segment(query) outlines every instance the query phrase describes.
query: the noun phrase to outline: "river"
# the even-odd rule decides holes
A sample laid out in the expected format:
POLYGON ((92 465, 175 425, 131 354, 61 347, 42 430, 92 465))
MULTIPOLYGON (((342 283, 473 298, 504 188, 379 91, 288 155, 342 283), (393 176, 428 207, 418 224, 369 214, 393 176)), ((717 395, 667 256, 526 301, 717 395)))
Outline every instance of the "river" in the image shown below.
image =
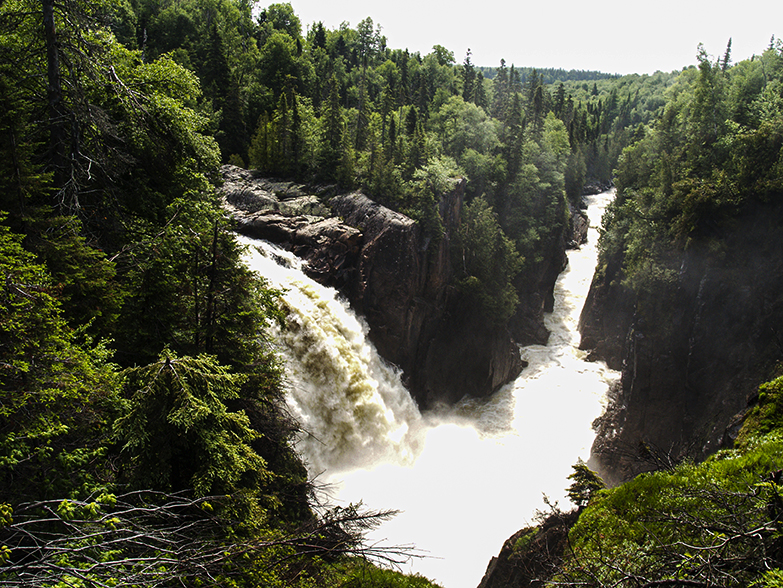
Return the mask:
POLYGON ((290 327, 279 334, 289 382, 289 405, 308 433, 297 446, 320 482, 332 485, 333 500, 339 504, 362 502, 367 508, 403 511, 375 532, 372 539, 390 545, 414 545, 424 557, 412 559, 402 570, 424 575, 446 588, 476 588, 489 562, 510 535, 534 521, 535 511, 545 509, 544 495, 566 507, 565 491, 572 465, 580 458, 586 461, 594 438, 591 422, 601 414, 609 386, 619 376, 600 362, 587 362, 578 345, 577 323, 596 263, 596 245, 601 215, 613 192, 587 197, 590 225, 587 244, 568 253, 569 264, 556 283, 554 311, 545 318, 551 334, 548 344, 521 348, 522 356, 529 364, 517 379, 484 401, 464 400, 448 412, 421 414, 401 383, 399 374, 381 360, 367 339, 368 328, 334 291, 320 286, 301 273, 301 263, 292 255, 266 243, 249 253, 248 264, 273 284, 286 289, 284 299, 290 327))

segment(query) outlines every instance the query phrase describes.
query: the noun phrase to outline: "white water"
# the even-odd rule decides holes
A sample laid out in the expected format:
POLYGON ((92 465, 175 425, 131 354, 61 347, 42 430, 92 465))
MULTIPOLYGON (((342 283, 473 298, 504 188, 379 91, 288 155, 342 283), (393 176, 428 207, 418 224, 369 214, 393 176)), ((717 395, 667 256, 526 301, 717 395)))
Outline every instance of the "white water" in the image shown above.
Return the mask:
POLYGON ((613 196, 612 192, 588 198, 591 225, 587 244, 569 254, 569 264, 556 283, 554 312, 545 319, 551 334, 548 345, 522 348, 522 356, 529 364, 516 381, 500 390, 488 401, 463 401, 447 414, 421 415, 394 371, 382 362, 366 339, 367 328, 334 293, 305 277, 295 257, 264 243, 265 255, 254 248, 247 263, 274 284, 286 288, 285 302, 289 315, 289 329, 281 333, 290 384, 289 403, 311 435, 299 444, 313 474, 321 474, 320 481, 335 484, 335 498, 339 503, 360 502, 373 509, 397 509, 404 511, 377 531, 373 538, 391 545, 414 545, 429 556, 414 560, 404 571, 419 573, 448 588, 476 588, 489 562, 510 535, 530 523, 537 509, 544 509, 543 495, 563 503, 571 467, 579 458, 587 460, 594 435, 590 424, 601 413, 607 389, 617 375, 602 363, 585 362, 578 345, 577 323, 596 263, 597 230, 603 209, 613 196))

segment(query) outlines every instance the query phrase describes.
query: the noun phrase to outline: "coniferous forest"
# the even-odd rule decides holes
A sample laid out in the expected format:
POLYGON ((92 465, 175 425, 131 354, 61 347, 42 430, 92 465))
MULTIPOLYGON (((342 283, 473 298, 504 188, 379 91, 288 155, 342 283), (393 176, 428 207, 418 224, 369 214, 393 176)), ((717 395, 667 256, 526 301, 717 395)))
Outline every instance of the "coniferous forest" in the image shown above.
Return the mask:
MULTIPOLYGON (((284 322, 277 291, 248 270, 217 192, 221 164, 232 163, 270 177, 361 192, 414 220, 435 240, 444 231, 436 203, 454 176, 468 179, 459 242, 464 259, 453 286, 475 300, 486 321, 503 326, 514 312, 519 294, 515 280, 539 261, 544 244, 561 237, 585 190, 617 184, 618 197, 605 221, 599 272, 620 259, 623 286, 649 301, 658 283, 672 279, 674 255, 757 202, 776 202, 783 193, 783 46, 774 40, 753 59, 733 64, 729 47, 717 60, 703 51, 680 72, 617 76, 585 71, 537 70, 506 63, 478 65, 438 44, 426 55, 390 47, 372 18, 334 30, 300 20, 289 3, 256 8, 244 0, 71 0, 4 0, 0 13, 0 586, 430 586, 425 578, 404 576, 388 566, 407 557, 406 549, 368 546, 363 536, 394 513, 328 505, 293 446, 300 429, 285 407, 285 376, 269 327, 284 322)), ((544 578, 558 584, 597 586, 783 586, 780 379, 764 386, 735 446, 699 465, 688 461, 606 491, 592 471, 578 463, 571 491, 577 514, 556 511, 541 521, 570 520, 569 550, 543 563, 544 578)), ((538 530, 529 530, 512 546, 519 559, 535 546, 538 530)))

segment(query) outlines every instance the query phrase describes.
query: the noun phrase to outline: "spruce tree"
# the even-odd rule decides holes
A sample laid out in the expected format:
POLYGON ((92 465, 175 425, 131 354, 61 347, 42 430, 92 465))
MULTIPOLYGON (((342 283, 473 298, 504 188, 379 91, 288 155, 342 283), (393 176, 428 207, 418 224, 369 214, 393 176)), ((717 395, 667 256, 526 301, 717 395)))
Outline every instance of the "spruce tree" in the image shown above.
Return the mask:
POLYGON ((476 72, 471 60, 471 50, 468 48, 462 69, 462 76, 463 82, 462 97, 465 102, 473 102, 475 97, 474 93, 475 89, 475 84, 476 72))

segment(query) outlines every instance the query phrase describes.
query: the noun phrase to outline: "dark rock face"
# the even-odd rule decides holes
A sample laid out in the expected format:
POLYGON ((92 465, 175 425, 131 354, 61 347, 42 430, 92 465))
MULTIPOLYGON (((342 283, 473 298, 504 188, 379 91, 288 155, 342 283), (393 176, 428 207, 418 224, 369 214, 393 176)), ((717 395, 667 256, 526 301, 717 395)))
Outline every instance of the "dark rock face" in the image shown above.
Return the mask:
POLYGON ((363 244, 357 260, 354 279, 345 287, 345 292, 355 309, 363 315, 371 327, 370 336, 381 356, 402 369, 407 385, 421 407, 430 408, 440 403, 453 404, 465 395, 484 396, 516 377, 523 367, 518 348, 506 330, 488 328, 482 318, 464 306, 462 299, 450 286, 452 275, 450 248, 452 235, 459 223, 464 186, 463 179, 439 201, 439 213, 447 232, 439 242, 433 243, 421 233, 420 226, 409 218, 379 205, 358 193, 337 196, 330 200, 331 208, 349 225, 360 228, 363 236, 363 244))
POLYGON ((620 481, 652 466, 651 462, 684 457, 702 458, 731 441, 731 426, 761 383, 770 377, 772 365, 783 355, 783 242, 778 236, 783 216, 783 205, 751 205, 723 231, 709 240, 700 240, 681 255, 677 281, 641 301, 621 285, 620 260, 611 260, 604 274, 595 279, 581 319, 582 346, 622 370, 621 384, 606 414, 599 422, 598 437, 592 451, 595 464, 611 482, 620 481))
POLYGON ((509 322, 509 329, 515 341, 524 346, 535 344, 545 345, 549 337, 549 332, 544 325, 544 314, 553 312, 554 305, 554 290, 556 281, 560 273, 566 268, 568 261, 566 253, 567 246, 565 233, 561 232, 548 242, 544 241, 540 244, 541 260, 525 268, 513 281, 519 296, 520 304, 509 322))
POLYGON ((567 261, 563 234, 546 245, 539 262, 517 280, 521 303, 508 328, 490 325, 452 286, 451 241, 459 223, 466 180, 455 181, 452 191, 440 198, 439 211, 446 233, 437 243, 423 234, 419 225, 408 217, 385 208, 360 193, 335 194, 332 188, 307 189, 302 186, 259 179, 246 170, 224 165, 224 198, 242 233, 285 245, 308 262, 306 272, 317 280, 341 291, 370 326, 370 338, 383 358, 402 369, 406 383, 422 409, 456 402, 465 395, 484 396, 517 377, 524 365, 520 357, 519 344, 545 343, 549 335, 543 324, 543 313, 552 309, 554 283, 567 261), (320 214, 318 206, 330 209, 328 215, 320 214))
POLYGON ((569 234, 566 237, 566 244, 569 249, 577 248, 587 242, 587 235, 589 227, 589 219, 586 213, 583 209, 577 208, 569 202, 569 209, 571 221, 569 234))
POLYGON ((506 540, 498 556, 493 557, 478 588, 529 588, 546 586, 548 582, 557 572, 567 545, 568 532, 578 519, 578 510, 565 513, 559 512, 547 517, 536 527, 522 529, 506 540))

